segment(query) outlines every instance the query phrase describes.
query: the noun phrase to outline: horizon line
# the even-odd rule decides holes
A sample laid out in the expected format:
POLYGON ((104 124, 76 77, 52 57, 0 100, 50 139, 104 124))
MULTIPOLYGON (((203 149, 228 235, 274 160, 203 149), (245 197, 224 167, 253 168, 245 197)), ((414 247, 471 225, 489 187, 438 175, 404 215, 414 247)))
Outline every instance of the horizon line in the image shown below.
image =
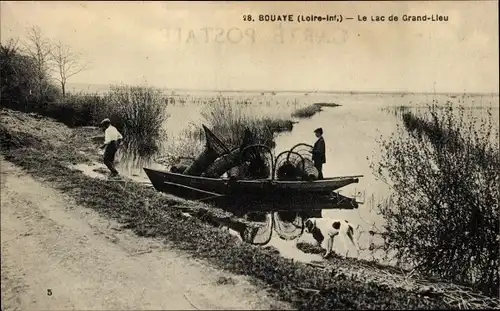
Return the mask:
POLYGON ((206 89, 184 88, 176 88, 162 87, 151 85, 146 85, 140 84, 136 85, 124 83, 114 83, 104 84, 100 83, 68 82, 69 86, 72 84, 76 84, 97 85, 109 87, 115 85, 125 85, 151 87, 162 89, 169 91, 186 91, 209 92, 239 92, 262 93, 317 93, 340 94, 399 94, 403 95, 408 94, 414 94, 418 95, 425 94, 448 95, 493 95, 500 96, 500 92, 493 92, 461 91, 448 91, 450 92, 442 91, 437 92, 435 91, 392 91, 360 90, 288 90, 284 89, 278 90, 243 89, 206 89))

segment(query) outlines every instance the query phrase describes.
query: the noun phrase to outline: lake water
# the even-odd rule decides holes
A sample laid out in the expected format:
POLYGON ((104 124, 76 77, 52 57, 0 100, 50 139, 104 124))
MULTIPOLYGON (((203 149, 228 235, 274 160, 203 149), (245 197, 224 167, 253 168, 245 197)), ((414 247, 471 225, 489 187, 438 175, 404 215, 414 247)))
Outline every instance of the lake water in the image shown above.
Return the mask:
MULTIPOLYGON (((328 108, 308 119, 300 119, 291 132, 277 135, 275 155, 300 143, 314 144, 315 138, 313 130, 318 127, 323 127, 327 150, 326 154, 327 162, 323 168, 325 177, 352 175, 363 175, 358 184, 354 184, 341 189, 339 193, 350 196, 361 192, 364 203, 356 210, 324 210, 322 216, 345 219, 359 227, 360 245, 363 249, 373 243, 380 244, 380 240, 376 240, 367 233, 368 230, 382 230, 383 220, 377 213, 377 204, 389 195, 390 190, 386 184, 375 177, 370 168, 370 162, 375 161, 380 154, 380 148, 377 138, 387 138, 395 131, 399 118, 381 109, 386 107, 407 106, 422 107, 435 100, 441 103, 448 101, 474 107, 493 107, 493 117, 497 128, 499 123, 498 111, 499 101, 498 96, 484 96, 460 95, 455 97, 448 95, 352 94, 288 93, 269 94, 253 93, 225 93, 221 95, 231 98, 235 102, 239 100, 252 102, 242 108, 246 114, 252 115, 288 118, 294 110, 315 103, 336 103, 342 106, 328 108)), ((181 141, 185 141, 186 130, 193 128, 201 128, 203 121, 200 114, 203 108, 203 101, 221 94, 205 93, 176 94, 176 103, 168 106, 167 111, 170 116, 165 125, 168 135, 168 141, 164 149, 178 148, 177 144, 181 141)), ((278 238, 273 238, 270 244, 278 248, 284 256, 306 261, 319 259, 317 255, 307 255, 297 250, 294 246, 295 241, 283 241, 278 238)), ((380 253, 364 250, 358 257, 367 259, 380 257, 380 253)), ((335 248, 341 252, 344 246, 339 241, 335 241, 335 248)), ((147 180, 139 168, 135 173, 140 175, 140 179, 147 180)), ((485 109, 474 109, 474 113, 484 114, 485 109)), ((306 236, 302 238, 312 242, 310 238, 306 236)), ((160 168, 160 166, 151 164, 150 166, 160 168)), ((351 255, 354 249, 349 247, 351 255)))

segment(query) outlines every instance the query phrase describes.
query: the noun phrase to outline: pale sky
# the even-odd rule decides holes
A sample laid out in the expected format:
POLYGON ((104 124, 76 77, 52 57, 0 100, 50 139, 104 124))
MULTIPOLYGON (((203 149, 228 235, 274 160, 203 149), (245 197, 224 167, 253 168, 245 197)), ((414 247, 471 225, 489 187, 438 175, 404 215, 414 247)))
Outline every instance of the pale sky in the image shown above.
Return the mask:
POLYGON ((13 37, 25 38, 27 26, 38 25, 47 37, 61 41, 84 53, 86 60, 91 61, 90 69, 73 77, 69 82, 104 84, 116 83, 145 84, 169 88, 214 89, 361 91, 466 92, 499 92, 498 35, 498 5, 496 1, 404 2, 247 2, 117 2, 10 2, 1 1, 1 42, 13 37), (256 20, 259 14, 294 14, 294 21, 281 23, 275 22, 244 21, 242 16, 249 14, 256 20), (437 14, 448 17, 448 22, 401 22, 403 14, 414 15, 437 14), (299 14, 310 15, 342 15, 342 22, 322 22, 300 23, 296 21, 299 14), (357 15, 366 16, 369 21, 372 15, 399 16, 399 22, 360 22, 357 15))

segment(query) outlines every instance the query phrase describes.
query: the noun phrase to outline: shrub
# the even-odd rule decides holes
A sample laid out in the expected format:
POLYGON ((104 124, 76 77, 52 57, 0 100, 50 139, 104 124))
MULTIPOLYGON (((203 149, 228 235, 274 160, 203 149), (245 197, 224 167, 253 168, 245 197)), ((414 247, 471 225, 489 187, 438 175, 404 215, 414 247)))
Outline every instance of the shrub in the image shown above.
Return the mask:
POLYGON ((43 106, 37 112, 41 114, 55 119, 70 127, 97 125, 98 119, 102 113, 101 111, 105 109, 107 103, 106 103, 105 98, 97 94, 83 94, 66 94, 66 96, 57 102, 47 104, 43 106))
POLYGON ((490 295, 497 295, 499 283, 499 207, 500 167, 498 137, 498 129, 493 127, 491 111, 488 111, 488 117, 482 118, 473 115, 473 110, 457 109, 450 105, 443 107, 433 105, 427 112, 420 115, 407 111, 402 114, 404 127, 400 126, 390 139, 382 141, 382 158, 375 168, 380 176, 390 184, 393 190, 390 200, 381 207, 381 212, 386 221, 385 241, 387 250, 395 251, 398 259, 409 263, 421 272, 440 277, 450 281, 471 285, 490 295))
POLYGON ((167 120, 168 116, 165 110, 167 104, 166 97, 163 96, 161 90, 150 87, 128 86, 111 86, 110 92, 105 96, 106 104, 104 109, 100 111, 100 115, 99 122, 103 117, 108 117, 124 136, 123 147, 123 154, 133 160, 140 159, 148 160, 160 150, 162 143, 165 139, 165 133, 163 129, 163 123, 167 120))

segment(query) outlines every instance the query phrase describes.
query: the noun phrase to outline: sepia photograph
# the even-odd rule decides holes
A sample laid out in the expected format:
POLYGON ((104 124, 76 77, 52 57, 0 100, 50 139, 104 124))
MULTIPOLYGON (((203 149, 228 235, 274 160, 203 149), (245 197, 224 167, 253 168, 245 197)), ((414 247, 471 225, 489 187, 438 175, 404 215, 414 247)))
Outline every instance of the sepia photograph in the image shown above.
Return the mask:
POLYGON ((1 310, 403 310, 500 309, 500 192, 500 123, 498 1, 0 1, 1 310))

